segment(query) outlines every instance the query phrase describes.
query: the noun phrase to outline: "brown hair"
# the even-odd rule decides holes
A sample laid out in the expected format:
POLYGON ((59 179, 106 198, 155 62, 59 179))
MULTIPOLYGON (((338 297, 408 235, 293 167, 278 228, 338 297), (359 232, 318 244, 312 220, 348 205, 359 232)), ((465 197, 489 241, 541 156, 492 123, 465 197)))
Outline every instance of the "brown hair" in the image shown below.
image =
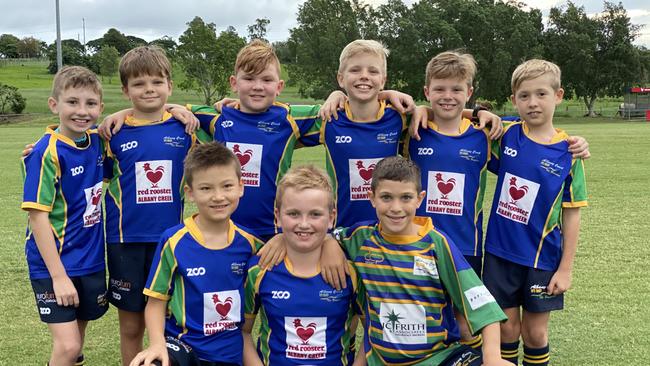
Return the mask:
POLYGON ((214 166, 232 166, 235 171, 237 178, 241 178, 241 167, 238 159, 231 150, 222 144, 215 141, 207 143, 200 144, 191 150, 185 159, 184 164, 184 177, 187 185, 191 187, 194 173, 199 170, 204 170, 214 166))
POLYGON ((422 190, 421 179, 421 175, 419 167, 412 161, 400 156, 392 156, 383 159, 377 163, 372 175, 371 190, 375 192, 380 182, 386 180, 410 183, 414 183, 414 184, 418 193, 422 190))
POLYGON ((425 77, 425 84, 428 88, 432 79, 440 79, 457 78, 466 81, 468 87, 471 87, 476 71, 476 62, 472 55, 455 51, 447 51, 439 54, 432 58, 427 65, 425 77))
POLYGON ((279 60, 272 46, 266 42, 258 39, 255 39, 241 49, 237 55, 234 71, 235 75, 241 70, 245 73, 257 75, 261 73, 271 64, 276 65, 278 72, 278 76, 280 76, 281 69, 279 60))
POLYGON ((119 73, 121 82, 123 86, 128 86, 128 79, 144 75, 157 76, 164 77, 171 81, 172 68, 170 62, 166 56, 164 50, 157 46, 141 46, 130 50, 121 58, 119 66, 119 73))
POLYGON ((307 189, 316 189, 326 191, 329 199, 328 206, 330 210, 334 208, 333 188, 329 178, 323 170, 312 165, 303 165, 301 166, 293 167, 286 173, 280 181, 277 188, 275 206, 279 209, 284 194, 287 188, 292 188, 299 191, 307 189))
POLYGON ((58 99, 59 95, 65 90, 69 88, 89 88, 99 95, 101 101, 103 95, 102 86, 95 73, 84 67, 80 66, 65 66, 57 72, 54 78, 51 95, 54 99, 58 99))
POLYGON ((523 81, 534 79, 547 74, 551 75, 551 86, 556 92, 561 86, 561 69, 555 64, 546 60, 536 59, 531 59, 519 65, 513 72, 511 80, 511 85, 512 93, 515 94, 517 89, 520 87, 523 81))

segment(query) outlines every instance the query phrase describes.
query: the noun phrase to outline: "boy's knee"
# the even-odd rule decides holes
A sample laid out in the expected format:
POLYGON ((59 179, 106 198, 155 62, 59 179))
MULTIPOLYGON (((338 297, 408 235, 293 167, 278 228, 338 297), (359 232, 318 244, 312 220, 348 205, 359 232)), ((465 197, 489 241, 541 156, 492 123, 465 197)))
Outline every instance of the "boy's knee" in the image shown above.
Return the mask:
POLYGON ((67 359, 76 360, 81 352, 82 346, 80 339, 61 339, 53 341, 53 345, 55 352, 63 356, 67 359))
POLYGON ((519 339, 521 328, 520 322, 515 320, 510 320, 510 319, 500 324, 500 327, 502 342, 513 342, 519 339))
POLYGON ((530 328, 522 329, 522 337, 525 345, 532 348, 538 348, 545 347, 548 343, 548 329, 541 327, 532 327, 530 328))

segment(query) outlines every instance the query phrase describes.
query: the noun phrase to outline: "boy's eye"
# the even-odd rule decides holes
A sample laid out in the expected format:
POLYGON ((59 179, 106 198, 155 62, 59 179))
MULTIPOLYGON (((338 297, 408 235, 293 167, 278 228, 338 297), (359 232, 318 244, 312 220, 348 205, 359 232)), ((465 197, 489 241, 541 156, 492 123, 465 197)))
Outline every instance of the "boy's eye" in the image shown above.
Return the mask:
POLYGON ((403 201, 407 202, 413 199, 413 196, 409 195, 405 195, 401 197, 402 201, 403 201))
POLYGON ((380 195, 380 199, 383 201, 389 201, 393 198, 389 195, 380 195))

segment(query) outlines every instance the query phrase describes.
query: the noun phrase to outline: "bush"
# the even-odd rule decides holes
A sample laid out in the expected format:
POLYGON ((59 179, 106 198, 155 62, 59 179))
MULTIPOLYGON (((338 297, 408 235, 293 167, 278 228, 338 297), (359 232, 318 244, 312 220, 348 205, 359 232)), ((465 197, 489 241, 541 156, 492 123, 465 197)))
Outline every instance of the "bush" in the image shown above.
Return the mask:
POLYGON ((26 106, 26 101, 24 97, 18 92, 18 88, 13 86, 0 83, 0 114, 7 114, 11 112, 18 114, 22 113, 26 106))

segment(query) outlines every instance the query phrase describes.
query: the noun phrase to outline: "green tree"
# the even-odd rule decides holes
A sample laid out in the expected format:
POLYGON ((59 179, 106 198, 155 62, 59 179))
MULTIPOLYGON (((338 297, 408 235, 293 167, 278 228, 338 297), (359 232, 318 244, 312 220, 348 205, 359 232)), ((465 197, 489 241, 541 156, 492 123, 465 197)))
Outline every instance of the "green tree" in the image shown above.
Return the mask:
POLYGON ((0 37, 0 56, 7 58, 18 58, 17 45, 20 40, 15 36, 11 34, 2 34, 0 37))
MULTIPOLYGON (((88 67, 94 72, 98 72, 97 67, 91 62, 89 57, 85 55, 84 46, 78 41, 74 39, 67 39, 61 41, 63 65, 76 65, 88 67)), ((48 70, 49 74, 54 74, 57 72, 56 49, 56 44, 54 43, 48 46, 47 55, 49 61, 48 70)))
POLYGON ((254 24, 248 26, 248 35, 249 41, 256 39, 264 40, 268 42, 265 38, 267 34, 267 28, 270 23, 270 20, 266 18, 257 18, 254 24))
POLYGON ((123 55, 130 50, 132 45, 130 40, 125 35, 114 28, 111 28, 103 35, 101 43, 100 48, 107 46, 111 46, 118 50, 119 54, 123 55))
POLYGON ((176 42, 172 38, 168 36, 164 36, 160 38, 150 42, 149 44, 158 46, 164 50, 168 58, 171 60, 175 59, 176 55, 176 50, 178 46, 176 42))
POLYGON ((10 112, 17 114, 23 113, 22 112, 26 106, 26 102, 24 97, 19 93, 18 88, 13 86, 0 83, 0 114, 7 114, 10 112))
POLYGON ((130 36, 126 36, 126 38, 128 42, 128 50, 138 47, 147 45, 149 43, 148 42, 141 38, 134 36, 128 35, 130 36))
POLYGON ((282 64, 286 64, 291 63, 295 61, 295 46, 288 41, 277 41, 272 44, 276 54, 282 64))
POLYGON ((217 37, 216 32, 216 27, 214 23, 206 23, 198 16, 188 23, 188 28, 179 38, 180 44, 177 49, 177 59, 185 74, 186 78, 179 86, 185 90, 195 90, 204 100, 204 104, 210 104, 216 99, 220 99, 228 93, 229 87, 228 77, 232 72, 237 53, 245 44, 245 39, 239 36, 233 27, 229 27, 217 37))
POLYGON ((40 57, 42 54, 44 42, 32 37, 26 37, 18 41, 16 46, 16 50, 19 56, 25 58, 33 58, 40 57))
POLYGON ((596 116, 594 105, 597 98, 607 96, 621 96, 625 86, 636 80, 640 72, 639 54, 632 44, 638 32, 638 26, 632 24, 622 4, 604 3, 604 10, 599 16, 589 17, 583 8, 570 2, 564 7, 552 8, 549 14, 549 27, 545 34, 545 49, 547 58, 559 65, 563 73, 562 82, 567 95, 582 99, 587 109, 587 116, 596 116))
POLYGON ((115 48, 111 46, 104 47, 92 57, 99 70, 99 74, 102 76, 102 82, 104 76, 107 76, 109 80, 109 84, 113 83, 112 82, 112 76, 118 71, 119 61, 119 52, 115 48))

